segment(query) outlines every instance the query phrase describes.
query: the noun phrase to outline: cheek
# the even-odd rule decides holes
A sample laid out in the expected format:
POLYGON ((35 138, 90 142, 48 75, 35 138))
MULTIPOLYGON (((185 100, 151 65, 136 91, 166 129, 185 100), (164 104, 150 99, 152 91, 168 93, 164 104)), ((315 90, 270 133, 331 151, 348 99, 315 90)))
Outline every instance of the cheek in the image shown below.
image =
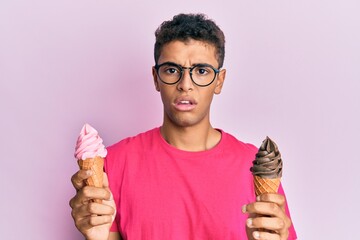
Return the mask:
POLYGON ((200 104, 206 108, 209 108, 211 104, 214 94, 213 91, 207 91, 202 94, 201 93, 201 98, 198 100, 202 103, 200 104))
POLYGON ((206 89, 206 91, 204 91, 202 95, 205 100, 206 98, 206 100, 211 102, 212 99, 215 93, 216 88, 213 86, 210 88, 206 89))
POLYGON ((169 106, 171 103, 171 93, 167 92, 169 91, 164 91, 164 89, 160 89, 160 92, 159 90, 161 97, 162 101, 164 106, 169 106))

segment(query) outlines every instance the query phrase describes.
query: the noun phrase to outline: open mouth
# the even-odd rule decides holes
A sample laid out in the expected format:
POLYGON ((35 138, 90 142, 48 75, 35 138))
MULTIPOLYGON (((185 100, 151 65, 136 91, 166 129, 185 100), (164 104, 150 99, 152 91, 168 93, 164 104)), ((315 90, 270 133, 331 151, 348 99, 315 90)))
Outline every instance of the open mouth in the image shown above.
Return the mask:
POLYGON ((190 101, 186 100, 181 100, 183 101, 180 101, 176 104, 182 104, 187 105, 191 104, 190 105, 194 104, 190 101))
POLYGON ((189 111, 195 108, 196 104, 195 100, 191 99, 177 99, 175 102, 175 108, 180 111, 189 111))

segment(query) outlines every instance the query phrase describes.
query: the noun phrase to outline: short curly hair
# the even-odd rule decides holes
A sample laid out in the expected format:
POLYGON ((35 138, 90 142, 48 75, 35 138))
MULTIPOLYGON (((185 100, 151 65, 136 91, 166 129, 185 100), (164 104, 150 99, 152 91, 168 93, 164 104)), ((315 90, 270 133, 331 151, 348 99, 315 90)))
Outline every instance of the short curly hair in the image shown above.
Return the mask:
POLYGON ((171 41, 178 40, 186 42, 191 39, 206 42, 214 45, 216 50, 216 56, 220 69, 223 65, 225 54, 225 37, 223 32, 216 24, 213 20, 207 18, 207 16, 203 14, 179 14, 174 16, 172 20, 166 21, 161 24, 157 29, 155 33, 156 40, 154 48, 154 54, 155 62, 157 65, 163 46, 171 41))

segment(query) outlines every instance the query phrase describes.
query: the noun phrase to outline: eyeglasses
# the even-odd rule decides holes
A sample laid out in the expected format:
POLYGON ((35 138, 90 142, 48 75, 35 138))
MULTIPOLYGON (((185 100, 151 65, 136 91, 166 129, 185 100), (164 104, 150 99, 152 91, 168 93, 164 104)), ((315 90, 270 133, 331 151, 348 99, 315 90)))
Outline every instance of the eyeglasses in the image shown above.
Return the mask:
POLYGON ((190 77, 193 82, 197 85, 201 87, 205 87, 210 85, 215 79, 220 70, 215 68, 208 64, 198 64, 191 67, 183 67, 175 63, 170 62, 166 62, 159 65, 155 64, 155 68, 159 77, 162 82, 166 84, 171 85, 178 83, 182 77, 185 69, 189 69, 190 77))

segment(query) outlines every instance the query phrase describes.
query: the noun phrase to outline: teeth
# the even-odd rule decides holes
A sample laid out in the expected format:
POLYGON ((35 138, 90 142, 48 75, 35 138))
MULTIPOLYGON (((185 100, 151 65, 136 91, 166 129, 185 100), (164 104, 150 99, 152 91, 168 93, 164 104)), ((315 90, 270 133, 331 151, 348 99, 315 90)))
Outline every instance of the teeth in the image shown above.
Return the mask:
POLYGON ((181 104, 190 104, 190 101, 180 101, 181 104))

